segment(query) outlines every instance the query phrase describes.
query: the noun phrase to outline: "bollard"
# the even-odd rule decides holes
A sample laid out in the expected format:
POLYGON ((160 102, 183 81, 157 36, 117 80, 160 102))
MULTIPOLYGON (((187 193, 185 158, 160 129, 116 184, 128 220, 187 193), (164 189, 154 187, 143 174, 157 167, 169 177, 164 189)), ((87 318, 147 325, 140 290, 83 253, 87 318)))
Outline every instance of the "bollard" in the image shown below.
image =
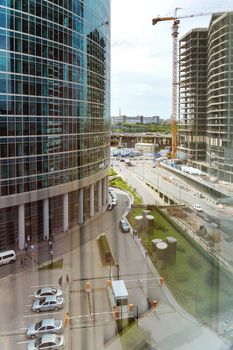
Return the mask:
POLYGON ((154 312, 158 304, 158 301, 157 300, 153 300, 151 303, 151 306, 153 310, 154 312))
POLYGON ((64 324, 65 326, 69 326, 70 321, 69 316, 69 312, 67 312, 64 317, 64 324))

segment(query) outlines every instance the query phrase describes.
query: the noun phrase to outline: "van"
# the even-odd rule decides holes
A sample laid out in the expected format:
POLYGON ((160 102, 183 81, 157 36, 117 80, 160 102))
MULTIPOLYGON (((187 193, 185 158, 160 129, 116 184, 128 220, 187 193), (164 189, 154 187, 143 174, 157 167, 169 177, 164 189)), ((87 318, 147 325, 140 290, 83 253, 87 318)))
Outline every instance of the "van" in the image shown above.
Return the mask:
POLYGON ((3 264, 11 263, 16 261, 16 255, 14 250, 8 250, 10 251, 0 252, 0 265, 5 265, 3 264))

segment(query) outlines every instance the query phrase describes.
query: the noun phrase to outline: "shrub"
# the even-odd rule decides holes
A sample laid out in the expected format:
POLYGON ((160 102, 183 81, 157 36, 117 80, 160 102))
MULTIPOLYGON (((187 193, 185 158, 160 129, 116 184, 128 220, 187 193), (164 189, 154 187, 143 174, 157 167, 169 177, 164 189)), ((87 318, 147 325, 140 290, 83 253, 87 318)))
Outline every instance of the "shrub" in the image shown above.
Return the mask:
POLYGON ((117 174, 117 172, 112 168, 110 168, 109 171, 109 176, 116 176, 117 174))
POLYGON ((199 260, 199 259, 194 256, 189 256, 187 260, 188 264, 194 269, 197 270, 201 268, 202 266, 202 265, 199 260))

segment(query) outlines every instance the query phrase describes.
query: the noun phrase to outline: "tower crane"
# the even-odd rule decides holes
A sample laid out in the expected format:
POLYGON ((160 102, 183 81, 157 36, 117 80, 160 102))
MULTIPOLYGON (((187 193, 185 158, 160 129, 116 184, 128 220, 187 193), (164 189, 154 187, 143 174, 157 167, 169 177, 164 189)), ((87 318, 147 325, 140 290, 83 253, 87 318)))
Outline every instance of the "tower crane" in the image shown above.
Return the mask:
POLYGON ((176 8, 174 12, 174 16, 168 17, 162 17, 158 16, 158 17, 152 19, 152 25, 154 25, 158 23, 158 22, 167 21, 173 21, 172 29, 173 47, 172 62, 173 60, 172 75, 172 117, 171 115, 172 123, 172 158, 174 159, 176 158, 177 146, 177 137, 176 139, 177 128, 176 124, 177 120, 177 69, 178 61, 177 57, 178 45, 178 31, 179 27, 180 19, 184 18, 188 18, 201 16, 212 15, 213 13, 212 12, 192 14, 191 15, 177 16, 177 11, 181 8, 176 8))

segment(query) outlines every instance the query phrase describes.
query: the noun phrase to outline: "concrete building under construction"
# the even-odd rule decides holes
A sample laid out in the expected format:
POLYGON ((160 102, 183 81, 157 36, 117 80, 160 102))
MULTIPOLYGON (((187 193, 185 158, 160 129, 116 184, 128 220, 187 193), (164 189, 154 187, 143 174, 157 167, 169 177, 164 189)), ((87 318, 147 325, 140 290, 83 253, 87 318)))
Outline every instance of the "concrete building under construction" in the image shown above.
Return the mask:
POLYGON ((181 158, 193 161, 204 161, 206 156, 206 118, 207 106, 206 102, 207 98, 207 37, 208 33, 207 29, 193 29, 180 39, 179 52, 180 61, 179 62, 179 114, 179 143, 178 151, 181 158))
POLYGON ((179 46, 179 108, 178 157, 190 161, 193 165, 210 174, 224 181, 233 182, 233 12, 213 14, 208 28, 204 29, 194 29, 189 32, 180 39, 179 46))

